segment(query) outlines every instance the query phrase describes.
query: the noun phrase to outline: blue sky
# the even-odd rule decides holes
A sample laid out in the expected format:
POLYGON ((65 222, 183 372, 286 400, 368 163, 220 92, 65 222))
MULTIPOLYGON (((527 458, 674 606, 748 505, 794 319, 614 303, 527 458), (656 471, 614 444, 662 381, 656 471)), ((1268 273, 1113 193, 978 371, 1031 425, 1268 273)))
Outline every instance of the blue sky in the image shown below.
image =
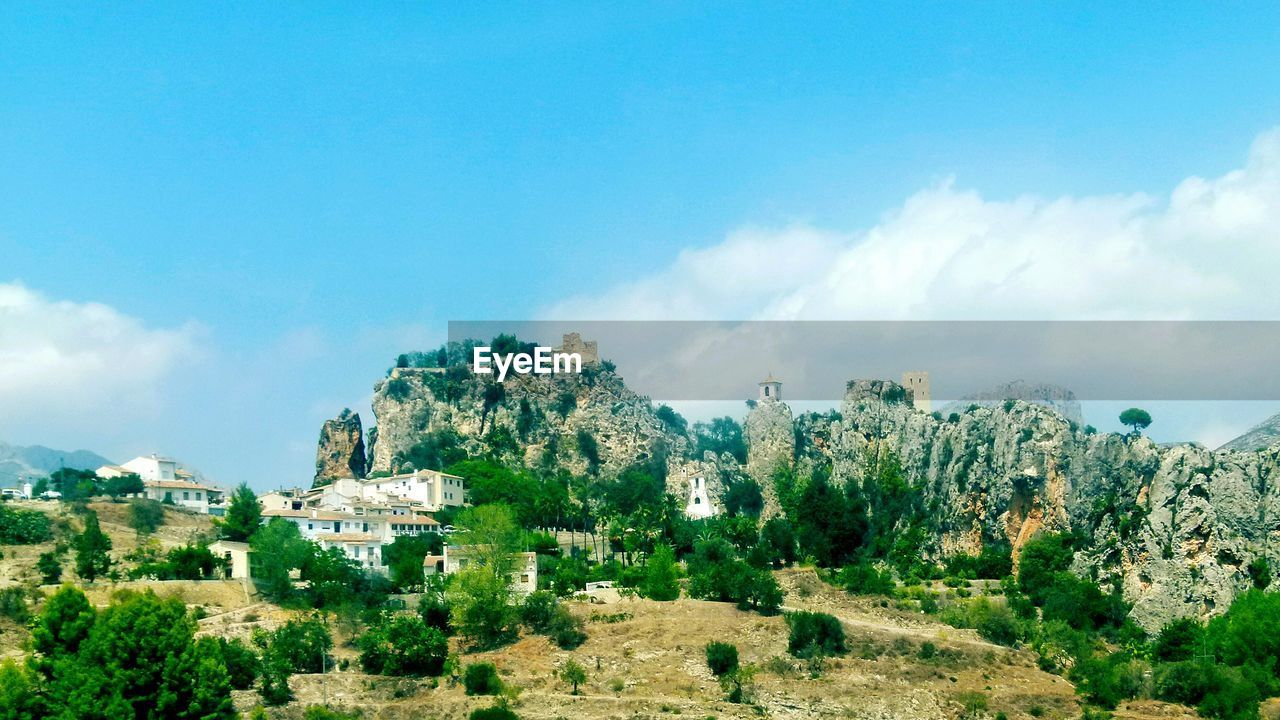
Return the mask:
MULTIPOLYGON (((73 412, 22 404, 0 424, 0 440, 91 448, 115 457, 156 450, 180 456, 221 481, 270 485, 307 479, 319 422, 349 404, 358 408, 396 352, 439 342, 448 319, 525 317, 576 299, 585 317, 638 278, 672 278, 683 254, 718 247, 745 229, 815 228, 853 244, 923 190, 953 183, 986 199, 1151 196, 1159 206, 1189 177, 1220 177, 1243 166, 1252 142, 1280 122, 1280 11, 1276 4, 919 3, 876 6, 682 3, 453 7, 437 4, 155 4, 120 7, 46 4, 0 8, 0 283, 17 282, 47 303, 103 303, 141 333, 171 331, 184 338, 156 366, 73 412), (150 383, 158 396, 137 403, 138 382, 150 383)), ((774 252, 787 253, 787 239, 773 234, 774 252)))

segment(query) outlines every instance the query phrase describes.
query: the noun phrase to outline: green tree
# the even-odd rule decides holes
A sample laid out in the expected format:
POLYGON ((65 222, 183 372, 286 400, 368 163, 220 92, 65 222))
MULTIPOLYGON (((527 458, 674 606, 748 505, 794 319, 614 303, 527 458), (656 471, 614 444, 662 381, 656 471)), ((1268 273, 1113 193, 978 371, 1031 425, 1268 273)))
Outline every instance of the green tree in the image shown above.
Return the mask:
POLYGON ((1122 424, 1131 427, 1133 434, 1137 435, 1142 430, 1148 427, 1152 422, 1151 415, 1145 410, 1136 407, 1126 409, 1119 415, 1119 419, 1122 424))
POLYGON ((369 673, 392 675, 425 676, 437 676, 441 674, 448 654, 448 640, 437 628, 427 626, 420 617, 411 615, 394 615, 389 617, 382 617, 357 640, 362 668, 369 673))
POLYGON ((424 584, 423 561, 427 555, 441 552, 443 544, 441 536, 435 533, 419 535, 403 535, 396 538, 391 544, 384 546, 382 560, 388 566, 391 581, 398 589, 407 590, 420 587, 424 584))
POLYGON ((56 553, 52 552, 45 552, 40 555, 37 562, 37 570, 41 576, 43 584, 54 584, 59 582, 62 572, 62 566, 56 553))
POLYGON ((679 599, 679 571, 676 563, 674 551, 669 545, 664 544, 658 546, 650 557, 646 569, 645 577, 640 587, 640 594, 647 598, 660 601, 669 601, 679 599))
POLYGON ((0 720, 36 720, 47 716, 47 710, 38 692, 38 681, 26 667, 20 666, 10 659, 5 659, 0 665, 0 720))
POLYGON ((114 498, 118 498, 125 495, 139 494, 145 492, 145 488, 141 479, 136 473, 130 473, 107 479, 104 485, 104 493, 114 498))
POLYGON ((68 584, 64 585, 49 598, 31 629, 33 650, 37 653, 36 664, 47 676, 51 673, 52 663, 58 659, 78 653, 80 646, 88 637, 96 620, 96 614, 82 590, 68 584))
POLYGON ((273 660, 282 662, 285 670, 295 673, 321 673, 331 667, 333 662, 329 654, 333 646, 332 638, 322 615, 318 612, 305 617, 291 619, 272 632, 259 631, 254 634, 253 641, 263 652, 265 665, 268 656, 273 660))
POLYGON ((76 559, 75 564, 77 574, 86 581, 91 583, 98 577, 107 573, 110 569, 111 559, 108 553, 112 546, 110 539, 100 528, 97 514, 91 511, 85 515, 83 532, 75 539, 76 559))
POLYGON ((97 494, 99 480, 93 471, 68 468, 61 468, 50 475, 49 481, 53 488, 61 494, 61 500, 67 502, 85 500, 97 494))
POLYGON ((261 507, 256 496, 247 484, 241 483, 233 493, 225 515, 225 520, 220 523, 220 531, 223 538, 229 540, 239 542, 247 542, 258 530, 262 522, 261 507))
POLYGON ((559 673, 561 680, 572 686, 572 694, 577 696, 579 686, 586 681, 586 671, 581 665, 572 659, 569 659, 562 667, 559 673))
POLYGON ((290 574, 291 570, 301 568, 312 552, 313 544, 302 537, 296 524, 283 518, 275 517, 258 529, 250 539, 252 568, 251 573, 259 589, 268 597, 278 602, 288 598, 292 593, 293 588, 290 574))

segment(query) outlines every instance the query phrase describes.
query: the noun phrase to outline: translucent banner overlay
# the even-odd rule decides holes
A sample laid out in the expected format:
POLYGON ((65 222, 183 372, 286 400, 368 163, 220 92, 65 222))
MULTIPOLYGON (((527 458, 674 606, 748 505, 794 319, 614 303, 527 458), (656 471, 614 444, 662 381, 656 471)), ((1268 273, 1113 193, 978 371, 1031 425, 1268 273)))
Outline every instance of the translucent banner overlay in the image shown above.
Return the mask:
POLYGON ((756 396, 757 384, 770 375, 784 383, 786 400, 839 400, 851 379, 885 379, 900 381, 905 372, 927 372, 933 399, 967 398, 1013 381, 1060 386, 1080 400, 1280 400, 1280 321, 955 322, 743 321, 450 321, 449 341, 489 340, 501 334, 514 335, 524 342, 559 348, 571 332, 596 346, 599 358, 613 363, 633 391, 661 400, 739 400, 756 396))

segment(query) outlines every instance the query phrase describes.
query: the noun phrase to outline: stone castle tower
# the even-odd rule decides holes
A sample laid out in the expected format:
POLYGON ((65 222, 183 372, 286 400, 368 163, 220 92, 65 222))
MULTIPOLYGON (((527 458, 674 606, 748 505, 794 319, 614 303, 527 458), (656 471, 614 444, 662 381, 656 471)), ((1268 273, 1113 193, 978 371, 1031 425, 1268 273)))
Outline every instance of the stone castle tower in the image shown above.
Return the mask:
POLYGON ((553 348, 553 352, 578 353, 581 358, 583 366, 599 364, 599 357, 597 340, 584 341, 579 332, 563 334, 561 347, 553 348))
POLYGON ((925 371, 914 371, 902 373, 902 386, 912 393, 914 407, 926 413, 932 412, 931 402, 929 373, 925 371))

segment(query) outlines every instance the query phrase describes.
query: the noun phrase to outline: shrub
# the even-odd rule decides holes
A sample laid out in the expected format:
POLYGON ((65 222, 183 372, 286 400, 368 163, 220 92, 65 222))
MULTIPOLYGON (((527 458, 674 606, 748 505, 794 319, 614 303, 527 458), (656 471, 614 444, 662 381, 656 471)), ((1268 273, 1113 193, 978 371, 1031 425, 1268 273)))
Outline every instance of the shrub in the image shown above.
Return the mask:
POLYGON ((736 646, 728 643, 718 642, 710 642, 705 648, 707 664, 713 674, 718 677, 737 670, 739 666, 739 655, 736 646))
POLYGON ((40 574, 44 584, 57 584, 60 580, 62 572, 62 568, 60 560, 55 552, 45 552, 40 555, 37 562, 37 570, 40 574))
POLYGON ((552 593, 545 591, 538 591, 528 595, 521 606, 521 621, 531 630, 538 633, 545 633, 550 625, 558 605, 557 599, 552 593))
POLYGON ((425 676, 439 676, 443 670, 448 654, 448 640, 437 628, 428 626, 418 615, 395 615, 380 620, 356 641, 361 652, 360 663, 365 672, 392 675, 425 676))
POLYGON ((1080 659, 1072 669, 1070 676, 1077 685, 1077 690, 1091 703, 1113 710, 1120 702, 1136 696, 1142 684, 1142 677, 1148 666, 1135 660, 1125 652, 1119 652, 1103 657, 1091 657, 1080 659))
POLYGON ((586 673, 584 668, 574 660, 570 659, 566 663, 561 669, 559 674, 561 679, 572 686, 572 694, 577 695, 579 686, 586 681, 586 673))
POLYGON ((362 716, 358 711, 349 713, 332 709, 326 706, 314 705, 309 707, 304 711, 303 720, 357 720, 362 716))
POLYGON ((25 624, 30 617, 26 590, 20 586, 11 586, 0 589, 0 616, 6 617, 18 624, 25 624))
POLYGON ((895 588, 892 573, 888 571, 879 571, 869 563, 862 562, 857 564, 844 567, 836 577, 836 583, 849 592, 854 594, 865 595, 890 595, 895 588))
POLYGON ((665 601, 676 600, 679 596, 678 569, 676 565, 674 552, 670 546, 664 544, 657 547, 650 558, 645 569, 645 575, 639 586, 641 595, 652 600, 665 601))
POLYGON ((1173 663, 1192 659, 1204 638, 1204 626, 1195 618, 1181 618, 1165 625, 1160 632, 1154 644, 1153 651, 1154 658, 1162 662, 1173 663))
POLYGON ((481 662, 468 665, 465 671, 463 680, 465 689, 467 695, 496 695, 502 691, 502 683, 493 664, 488 662, 481 662))
POLYGON ((788 651, 793 655, 804 658, 820 655, 843 655, 847 650, 843 628, 838 619, 828 614, 818 612, 801 611, 785 615, 790 631, 788 645, 788 651))
MULTIPOLYGON (((332 659, 327 655, 333 644, 327 627, 320 615, 316 614, 306 618, 289 620, 273 632, 257 631, 254 636, 254 642, 273 660, 278 660, 285 672, 308 673, 320 673, 332 665, 332 659)), ((273 665, 264 658, 264 665, 273 665)))
POLYGON ((130 500, 129 515, 129 526, 140 534, 151 534, 164 524, 164 508, 159 501, 147 499, 136 498, 130 500))
POLYGON ((251 648, 238 638, 228 641, 224 638, 218 638, 224 663, 226 665, 228 678, 233 688, 243 690, 251 688, 258 675, 260 663, 258 656, 251 648))
POLYGON ((569 650, 574 649, 581 645, 588 638, 584 628, 584 622, 579 618, 573 615, 564 606, 557 606, 546 633, 559 648, 569 650))

